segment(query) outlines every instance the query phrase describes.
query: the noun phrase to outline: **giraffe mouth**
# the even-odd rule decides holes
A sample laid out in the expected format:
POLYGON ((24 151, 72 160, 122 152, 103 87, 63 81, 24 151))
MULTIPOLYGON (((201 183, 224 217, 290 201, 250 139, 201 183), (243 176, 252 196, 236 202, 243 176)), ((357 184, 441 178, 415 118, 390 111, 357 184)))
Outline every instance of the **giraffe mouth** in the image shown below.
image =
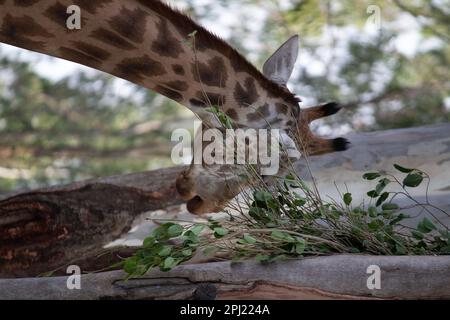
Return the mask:
POLYGON ((202 213, 204 212, 200 212, 202 207, 204 206, 204 200, 199 196, 197 195, 187 201, 187 210, 192 213, 202 213))
POLYGON ((197 195, 187 201, 187 209, 190 213, 199 215, 204 214, 218 212, 222 210, 223 206, 220 205, 215 202, 210 202, 203 199, 199 196, 197 195))

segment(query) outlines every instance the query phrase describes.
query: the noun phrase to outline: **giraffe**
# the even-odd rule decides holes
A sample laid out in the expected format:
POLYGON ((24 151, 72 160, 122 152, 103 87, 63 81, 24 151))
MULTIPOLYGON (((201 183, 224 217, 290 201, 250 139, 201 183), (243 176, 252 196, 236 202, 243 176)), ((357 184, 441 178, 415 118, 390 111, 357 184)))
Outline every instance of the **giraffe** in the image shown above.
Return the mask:
MULTIPOLYGON (((309 127, 309 122, 338 112, 340 108, 335 102, 304 109, 299 108, 300 99, 287 89, 287 83, 292 73, 298 52, 298 36, 291 37, 267 60, 261 72, 227 43, 196 23, 192 19, 169 5, 157 0, 0 0, 0 42, 75 62, 122 78, 161 94, 189 108, 209 127, 220 127, 218 120, 207 108, 213 104, 233 121, 233 125, 240 128, 277 128, 283 131, 289 142, 304 153, 315 155, 346 150, 348 143, 344 138, 326 139, 314 136, 309 127), (70 30, 65 26, 68 18, 67 7, 77 5, 81 10, 81 29, 70 30)), ((176 185, 180 197, 185 200, 189 211, 198 214, 218 211, 236 196, 244 182, 235 175, 228 175, 222 167, 193 164, 177 178, 176 185)))

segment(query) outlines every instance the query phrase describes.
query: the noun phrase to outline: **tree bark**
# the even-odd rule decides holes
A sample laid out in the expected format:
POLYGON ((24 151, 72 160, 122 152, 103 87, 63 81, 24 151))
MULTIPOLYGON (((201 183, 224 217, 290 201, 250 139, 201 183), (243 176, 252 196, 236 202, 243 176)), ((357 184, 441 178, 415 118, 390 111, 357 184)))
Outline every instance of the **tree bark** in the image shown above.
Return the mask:
POLYGON ((0 196, 0 277, 19 276, 36 276, 43 272, 47 272, 75 260, 98 253, 107 244, 129 231, 135 218, 144 212, 156 210, 181 203, 177 196, 174 184, 177 175, 182 171, 183 167, 172 168, 74 183, 69 185, 46 188, 33 191, 0 196))
MULTIPOLYGON (((177 197, 174 184, 176 176, 185 168, 177 167, 167 169, 92 180, 37 190, 0 196, 0 277, 14 277, 35 276, 102 251, 102 247, 130 230, 134 220, 143 213, 182 203, 177 197)), ((321 194, 334 196, 335 200, 340 198, 339 194, 335 194, 334 182, 342 186, 346 184, 354 199, 354 203, 369 190, 367 183, 361 179, 362 173, 369 170, 391 170, 394 163, 421 169, 431 176, 430 194, 444 203, 438 203, 448 210, 450 202, 448 196, 450 189, 450 123, 429 126, 349 135, 352 146, 348 151, 308 159, 310 166, 321 194)), ((294 166, 307 180, 311 178, 304 158, 294 166)), ((423 190, 418 189, 413 195, 423 196, 423 190)), ((450 223, 446 216, 445 222, 450 223)))
POLYGON ((9 279, 0 280, 0 299, 166 299, 284 299, 446 299, 450 299, 450 261, 449 257, 393 256, 338 255, 334 256, 311 258, 273 263, 269 265, 248 261, 235 263, 229 262, 221 262, 179 266, 169 272, 153 270, 141 278, 124 281, 125 273, 117 271, 81 275, 80 290, 68 290, 67 285, 68 277, 9 279), (380 272, 376 275, 368 266, 378 266, 380 272))

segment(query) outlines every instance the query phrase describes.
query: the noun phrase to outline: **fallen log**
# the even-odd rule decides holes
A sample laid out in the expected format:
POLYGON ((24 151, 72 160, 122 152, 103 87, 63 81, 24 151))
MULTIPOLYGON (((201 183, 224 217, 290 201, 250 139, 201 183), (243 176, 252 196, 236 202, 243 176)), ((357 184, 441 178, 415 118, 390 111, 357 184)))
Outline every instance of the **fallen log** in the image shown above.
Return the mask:
POLYGON ((177 167, 153 171, 91 180, 0 197, 0 277, 21 276, 36 276, 43 272, 47 272, 75 260, 98 253, 107 244, 129 231, 135 218, 144 212, 156 210, 176 204, 181 204, 181 200, 177 198, 174 184, 176 177, 184 167, 177 167))
POLYGON ((266 265, 256 262, 248 261, 235 263, 229 262, 220 262, 179 266, 169 272, 152 271, 142 278, 124 281, 124 272, 116 271, 81 275, 78 289, 68 289, 67 284, 72 278, 64 277, 11 279, 0 280, 0 299, 171 299, 349 299, 450 299, 450 258, 443 256, 393 256, 337 255, 325 257, 307 258, 301 260, 283 261, 266 265), (377 276, 371 271, 374 266, 378 266, 380 271, 377 276), (372 286, 374 277, 378 276, 379 286, 372 286))

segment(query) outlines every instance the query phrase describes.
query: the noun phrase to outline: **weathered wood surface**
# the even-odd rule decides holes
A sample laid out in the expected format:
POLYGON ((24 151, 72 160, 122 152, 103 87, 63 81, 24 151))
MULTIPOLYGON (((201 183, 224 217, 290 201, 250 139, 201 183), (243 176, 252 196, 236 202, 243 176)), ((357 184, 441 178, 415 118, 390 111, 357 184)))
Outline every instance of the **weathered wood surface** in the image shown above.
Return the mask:
POLYGON ((92 180, 16 194, 0 197, 0 277, 15 276, 34 276, 54 269, 75 260, 97 253, 107 244, 129 231, 136 217, 144 212, 164 208, 182 202, 177 198, 174 181, 184 167, 176 167, 167 169, 92 180))
MULTIPOLYGON (((177 197, 174 185, 175 178, 184 167, 177 167, 143 173, 139 173, 100 179, 32 191, 0 196, 0 277, 34 276, 98 252, 107 244, 130 230, 131 226, 142 213, 182 203, 177 197)), ((355 203, 370 188, 370 183, 362 181, 361 176, 364 171, 377 169, 392 170, 392 163, 399 163, 406 166, 416 167, 425 171, 431 176, 430 194, 441 201, 438 205, 448 206, 450 186, 450 123, 429 126, 349 135, 352 146, 348 151, 310 158, 309 163, 321 193, 339 199, 334 186, 334 181, 343 188, 345 183, 353 195, 355 203)), ((296 163, 296 169, 308 178, 305 158, 296 163)), ((418 194, 423 193, 424 189, 417 189, 418 194)))
POLYGON ((142 278, 123 281, 124 274, 120 271, 81 275, 81 290, 67 290, 67 277, 12 279, 0 279, 0 299, 371 299, 375 298, 390 299, 450 299, 450 258, 442 256, 433 257, 407 256, 392 256, 339 255, 281 262, 265 265, 255 262, 243 262, 237 263, 221 262, 192 265, 182 265, 167 273, 155 270, 142 278), (380 289, 369 289, 367 285, 368 277, 367 268, 372 265, 380 266, 380 289))
MULTIPOLYGON (((358 195, 363 195, 369 186, 368 182, 361 179, 362 174, 368 171, 383 170, 394 172, 393 164, 397 163, 406 167, 419 168, 431 176, 430 193, 434 195, 446 194, 450 193, 450 123, 432 125, 412 128, 362 133, 352 133, 345 137, 351 142, 351 148, 344 152, 329 154, 317 157, 310 157, 309 164, 312 172, 321 192, 327 195, 337 195, 334 182, 342 188, 346 184, 354 197, 358 195)), ((295 165, 297 172, 301 173, 306 180, 311 178, 305 161, 298 161, 295 165)), ((410 189, 413 194, 424 195, 424 188, 410 189)))

